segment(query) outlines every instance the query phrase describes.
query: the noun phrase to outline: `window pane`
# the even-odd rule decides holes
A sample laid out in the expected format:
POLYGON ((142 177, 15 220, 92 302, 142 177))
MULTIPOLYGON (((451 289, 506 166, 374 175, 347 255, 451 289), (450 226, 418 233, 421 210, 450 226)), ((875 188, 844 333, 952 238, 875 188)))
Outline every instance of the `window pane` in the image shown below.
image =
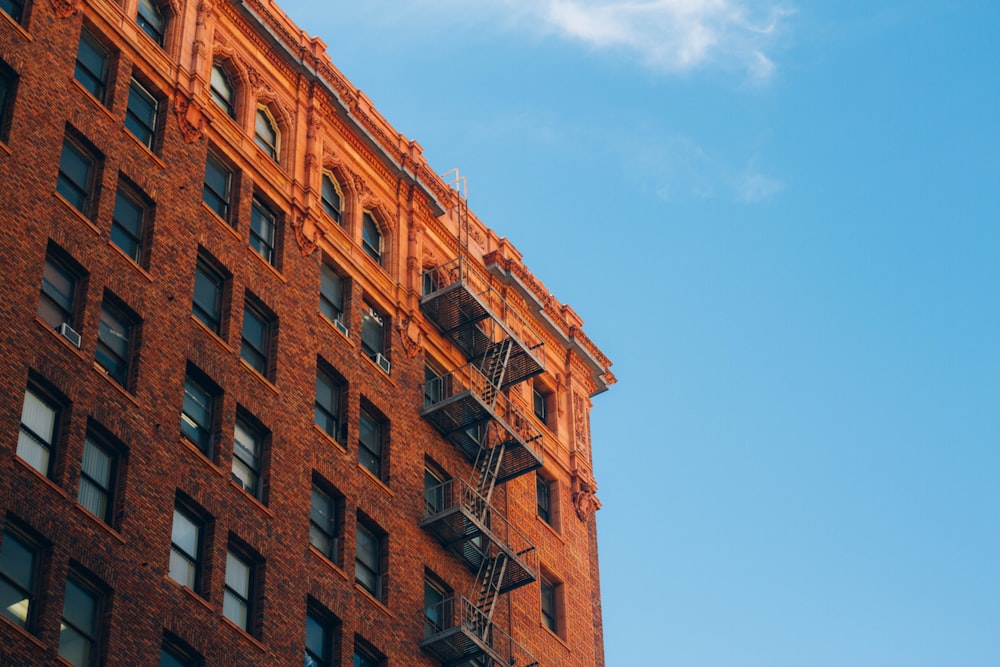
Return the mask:
POLYGON ((194 521, 181 511, 175 509, 173 517, 172 534, 172 542, 192 558, 196 558, 198 553, 198 549, 200 526, 194 521))
POLYGON ((130 85, 125 125, 146 147, 152 148, 155 134, 158 104, 156 99, 140 84, 133 79, 130 85))
POLYGON ((139 4, 137 18, 137 23, 147 35, 148 35, 158 44, 163 45, 163 37, 165 25, 165 19, 159 8, 150 0, 139 0, 139 4))
POLYGON ((108 56, 106 49, 84 30, 81 35, 77 56, 74 76, 87 90, 99 100, 103 99, 106 81, 108 56))
POLYGON ((225 579, 226 586, 245 599, 249 597, 251 569, 249 565, 231 552, 227 552, 227 563, 225 579))
POLYGON ((0 573, 15 586, 26 591, 31 591, 33 584, 35 554, 33 550, 19 538, 9 531, 5 531, 2 537, 3 541, 0 545, 0 573))
POLYGON ((116 196, 111 232, 111 240, 130 257, 137 262, 140 260, 142 227, 145 207, 119 189, 116 196))
POLYGON ((383 320, 382 316, 369 306, 366 306, 362 319, 361 333, 362 335, 362 345, 367 354, 373 357, 378 353, 384 352, 383 345, 383 320))
POLYGON ((61 626, 59 655, 75 665, 83 667, 91 664, 91 654, 96 633, 97 613, 97 596, 78 585, 72 580, 67 580, 63 612, 63 622, 61 626))
POLYGON ((321 294, 320 305, 321 313, 330 320, 340 319, 343 312, 343 280, 328 265, 324 264, 321 267, 321 294))
POLYGON ((196 268, 193 298, 193 313, 214 332, 219 333, 220 329, 222 290, 223 283, 222 278, 208 267, 200 264, 196 268))
POLYGON ((228 76, 218 64, 212 67, 210 89, 211 96, 214 102, 228 114, 232 117, 234 113, 233 102, 233 89, 228 76))
POLYGON ((205 177, 203 192, 203 199, 206 204, 221 217, 228 220, 231 177, 231 171, 209 154, 206 162, 205 177))
MULTIPOLYGON (((323 622, 316 618, 313 614, 309 613, 306 617, 306 649, 311 653, 311 657, 315 659, 322 660, 324 665, 329 658, 328 653, 329 640, 327 636, 327 629, 323 622)), ((312 664, 319 664, 314 661, 312 664)), ((307 659, 306 664, 310 664, 307 659)))
POLYGON ((64 141, 60 160, 59 175, 57 182, 57 191, 72 205, 82 213, 86 213, 90 192, 91 180, 92 158, 71 142, 64 141))
POLYGON ((369 213, 365 213, 363 217, 363 250, 373 259, 381 265, 382 243, 382 236, 374 219, 369 213))

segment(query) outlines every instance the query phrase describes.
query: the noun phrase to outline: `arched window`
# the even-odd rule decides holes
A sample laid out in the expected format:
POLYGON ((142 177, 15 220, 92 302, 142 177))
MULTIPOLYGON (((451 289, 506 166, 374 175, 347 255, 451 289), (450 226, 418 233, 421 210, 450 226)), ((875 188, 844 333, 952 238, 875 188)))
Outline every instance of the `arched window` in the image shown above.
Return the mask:
POLYGON ((139 0, 136 21, 139 27, 151 38, 159 45, 163 47, 166 25, 166 17, 154 0, 139 0))
POLYGON ((210 92, 211 98, 215 104, 225 111, 229 116, 235 118, 235 92, 229 76, 222 66, 217 63, 212 66, 210 84, 210 92))
POLYGON ((328 215, 335 220, 338 224, 342 224, 343 198, 337 183, 330 173, 327 172, 322 175, 321 199, 323 208, 328 215))
POLYGON ((276 161, 278 160, 278 146, 279 134, 275 123, 270 113, 266 108, 261 106, 257 110, 255 124, 255 142, 266 154, 276 161))
POLYGON ((382 265, 383 259, 383 237, 379 229, 378 224, 370 212, 366 211, 363 216, 362 245, 365 252, 380 265, 382 265))

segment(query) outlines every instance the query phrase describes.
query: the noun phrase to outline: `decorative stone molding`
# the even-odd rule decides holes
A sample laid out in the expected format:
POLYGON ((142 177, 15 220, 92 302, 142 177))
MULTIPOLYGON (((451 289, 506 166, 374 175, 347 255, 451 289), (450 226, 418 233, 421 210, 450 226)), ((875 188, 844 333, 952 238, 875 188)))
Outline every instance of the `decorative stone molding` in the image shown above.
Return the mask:
POLYGON ((414 358, 422 348, 423 340, 423 333, 417 323, 417 319, 412 314, 407 314, 399 313, 396 319, 396 328, 399 333, 404 352, 408 358, 414 358))
POLYGON ((54 12, 57 18, 68 18, 80 11, 81 5, 81 0, 51 0, 54 12))
POLYGON ((574 472, 572 479, 572 500, 574 508, 579 520, 583 521, 587 521, 595 512, 601 508, 601 502, 596 496, 596 482, 591 479, 585 479, 580 476, 578 472, 574 472))
POLYGON ((202 109, 190 99, 178 92, 174 100, 174 109, 181 135, 186 143, 194 143, 200 140, 204 135, 204 130, 207 124, 208 120, 202 109))
POLYGON ((590 439, 587 401, 580 394, 574 393, 573 398, 574 433, 575 437, 575 449, 584 454, 584 458, 589 461, 590 443, 590 439))
POLYGON ((308 256, 318 248, 318 231, 314 226, 311 236, 306 233, 305 228, 307 220, 300 215, 292 215, 290 223, 302 256, 308 256))

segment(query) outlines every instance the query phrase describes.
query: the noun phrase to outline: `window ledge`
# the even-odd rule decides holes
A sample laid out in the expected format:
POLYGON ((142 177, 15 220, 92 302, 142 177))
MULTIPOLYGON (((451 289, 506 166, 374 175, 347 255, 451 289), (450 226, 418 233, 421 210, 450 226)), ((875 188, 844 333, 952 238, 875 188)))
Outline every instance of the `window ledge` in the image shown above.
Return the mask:
POLYGON ((225 616, 223 615, 221 619, 224 625, 227 625, 241 634, 243 638, 247 640, 260 652, 266 652, 267 650, 265 645, 252 635, 225 616))
MULTIPOLYGON (((376 372, 380 376, 386 381, 393 385, 396 384, 393 379, 391 374, 386 372, 366 353, 362 349, 361 355, 376 372)), ((389 359, 391 365, 393 359, 389 359)))
POLYGON ((203 322, 192 313, 190 316, 191 321, 206 333, 225 350, 230 353, 235 353, 236 349, 231 346, 217 333, 211 329, 203 322))
MULTIPOLYGON (((4 154, 8 156, 13 155, 13 153, 6 143, 2 140, 0 140, 0 153, 4 154)), ((1 11, 0 14, 4 14, 1 11)))
POLYGON ((373 481, 390 497, 394 497, 395 494, 386 482, 377 477, 369 470, 358 461, 357 466, 359 470, 373 481))
POLYGON ((106 244, 117 254, 126 260, 133 270, 137 271, 148 283, 152 283, 154 281, 153 276, 130 256, 109 239, 106 244))
MULTIPOLYGON (((145 144, 129 130, 123 125, 121 131, 139 148, 162 169, 166 169, 166 164, 150 147, 145 144)), ((157 128, 156 134, 163 132, 163 128, 157 128)))
POLYGON ((181 444, 192 452, 196 454, 196 458, 206 466, 213 472, 221 477, 226 475, 228 471, 224 471, 217 466, 213 461, 206 456, 196 444, 192 442, 182 435, 179 438, 181 444))
POLYGON ((274 512, 259 499, 248 492, 234 481, 230 478, 229 482, 230 486, 242 495, 242 496, 251 501, 251 505, 255 507, 259 511, 271 518, 275 517, 274 512))
POLYGON ((92 367, 96 373, 118 393, 137 407, 141 405, 135 395, 130 392, 110 376, 104 368, 94 360, 92 367))
MULTIPOLYGON (((259 263, 268 270, 279 280, 283 283, 287 283, 287 279, 282 274, 279 269, 266 260, 255 250, 248 244, 246 246, 248 253, 249 253, 256 258, 259 263)), ((277 257, 278 254, 278 249, 275 247, 274 252, 277 257)))
POLYGON ((320 316, 321 321, 329 328, 336 332, 347 344, 354 346, 355 342, 351 339, 350 334, 346 335, 341 331, 337 327, 334 323, 321 313, 320 316))
POLYGON ((60 194, 56 191, 52 191, 57 201, 63 205, 72 215, 82 222, 94 233, 99 236, 101 236, 101 231, 92 220, 82 213, 60 194))
POLYGON ((565 543, 565 539, 560 530, 554 526, 547 522, 541 517, 536 514, 536 518, 539 524, 540 524, 555 537, 561 541, 561 542, 565 543))
MULTIPOLYGON (((200 203, 203 210, 207 212, 213 220, 224 228, 224 230, 236 239, 241 240, 241 236, 234 223, 230 223, 229 221, 222 217, 202 200, 200 203)), ((232 209, 230 209, 230 215, 234 215, 232 209)))
POLYGON ((85 100, 92 106, 93 106, 107 118, 116 124, 120 122, 111 112, 109 108, 100 100, 98 99, 88 90, 74 77, 70 77, 71 84, 75 86, 83 95, 85 100))
POLYGON ((244 359, 240 356, 240 363, 243 368, 248 371, 260 382, 274 395, 280 395, 280 391, 274 383, 260 373, 257 369, 252 366, 244 359))
POLYGON ((309 546, 309 553, 317 557, 319 561, 321 561, 326 568, 332 571, 339 576, 345 581, 349 580, 347 573, 339 566, 328 557, 311 544, 309 546))
POLYGON ((20 465, 30 472, 38 479, 64 499, 70 500, 69 494, 53 480, 43 474, 20 457, 15 454, 14 460, 20 465))
POLYGON ((385 604, 359 583, 355 582, 355 590, 362 594, 362 595, 373 603, 377 609, 390 618, 394 618, 394 614, 392 612, 385 604))
POLYGON ((37 637, 26 629, 7 618, 5 614, 4 616, 0 616, 0 622, 4 623, 8 627, 15 629, 21 636, 37 646, 41 651, 47 651, 48 647, 37 637))
POLYGON ((29 41, 33 41, 33 37, 27 31, 24 27, 5 12, 0 11, 0 17, 19 32, 23 38, 29 41))
POLYGON ((36 315, 34 318, 35 322, 56 339, 58 343, 62 345, 71 352, 82 360, 87 360, 82 350, 71 343, 63 336, 46 322, 36 315))
POLYGON ((542 629, 545 632, 551 637, 558 641, 567 651, 571 650, 568 642, 560 635, 550 629, 544 622, 540 622, 539 625, 542 629))
POLYGON ((76 511, 84 515, 91 521, 99 525, 100 528, 120 543, 125 544, 126 542, 125 538, 114 528, 88 510, 77 502, 75 506, 76 511))
POLYGON ((346 454, 347 450, 346 445, 336 440, 317 425, 316 425, 314 421, 313 426, 314 431, 322 436, 326 440, 331 444, 335 446, 344 453, 346 454))
POLYGON ((209 601, 192 589, 181 584, 169 576, 166 572, 163 576, 163 581, 168 585, 180 590, 180 592, 190 598, 201 606, 208 612, 214 614, 215 611, 209 601))

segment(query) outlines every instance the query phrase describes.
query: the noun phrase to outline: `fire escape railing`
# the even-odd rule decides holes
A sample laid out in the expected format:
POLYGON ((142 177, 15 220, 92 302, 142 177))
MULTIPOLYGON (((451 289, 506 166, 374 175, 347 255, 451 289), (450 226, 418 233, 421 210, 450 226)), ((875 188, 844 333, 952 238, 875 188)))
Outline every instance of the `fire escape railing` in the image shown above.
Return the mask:
POLYGON ((467 598, 457 595, 446 599, 423 610, 425 634, 420 646, 435 656, 446 667, 508 667, 512 665, 519 667, 537 667, 539 663, 532 655, 495 624, 467 598))

